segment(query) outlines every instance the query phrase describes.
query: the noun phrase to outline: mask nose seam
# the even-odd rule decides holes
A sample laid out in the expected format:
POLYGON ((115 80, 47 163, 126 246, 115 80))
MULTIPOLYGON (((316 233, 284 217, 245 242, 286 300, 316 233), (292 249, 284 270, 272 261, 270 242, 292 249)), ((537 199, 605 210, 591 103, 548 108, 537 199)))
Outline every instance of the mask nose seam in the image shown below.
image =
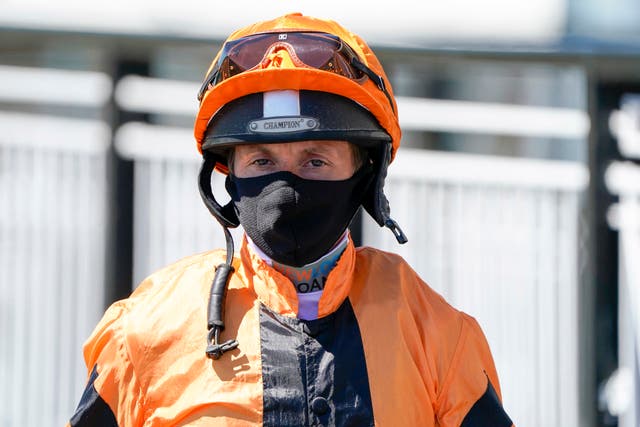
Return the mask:
MULTIPOLYGON (((296 215, 299 215, 299 200, 300 196, 297 190, 300 183, 299 178, 294 174, 296 178, 292 183, 291 189, 293 192, 294 200, 294 204, 296 211, 296 215)), ((295 229, 292 225, 291 230, 292 234, 296 243, 294 258, 298 264, 300 259, 299 253, 301 246, 295 229)))

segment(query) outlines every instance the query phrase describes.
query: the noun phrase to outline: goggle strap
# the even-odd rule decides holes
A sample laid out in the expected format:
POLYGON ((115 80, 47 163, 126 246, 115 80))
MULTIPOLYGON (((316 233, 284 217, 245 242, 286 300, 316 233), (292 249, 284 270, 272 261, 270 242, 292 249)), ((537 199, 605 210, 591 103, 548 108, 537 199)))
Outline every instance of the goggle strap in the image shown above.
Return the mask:
POLYGON ((395 112, 395 108, 391 97, 386 88, 386 86, 383 78, 368 67, 355 56, 351 58, 351 65, 355 68, 367 75, 386 96, 391 106, 393 111, 395 112))
POLYGON ((219 73, 219 69, 216 69, 210 73, 205 79, 199 91, 198 90, 197 99, 198 101, 202 101, 204 95, 207 91, 209 86, 210 85, 216 80, 217 76, 219 73))
POLYGON ((351 57, 351 65, 355 68, 367 75, 377 86, 381 91, 386 91, 385 83, 381 76, 376 74, 356 57, 351 57))

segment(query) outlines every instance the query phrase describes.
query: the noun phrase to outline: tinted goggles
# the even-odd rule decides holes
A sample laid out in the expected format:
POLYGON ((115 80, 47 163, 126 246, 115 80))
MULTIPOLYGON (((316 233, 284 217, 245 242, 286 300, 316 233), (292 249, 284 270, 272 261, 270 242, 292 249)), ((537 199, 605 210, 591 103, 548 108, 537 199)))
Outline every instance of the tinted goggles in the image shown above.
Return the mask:
POLYGON ((376 85, 387 97, 393 109, 393 103, 382 78, 362 62, 352 48, 338 37, 330 34, 318 32, 273 32, 252 35, 225 43, 220 54, 217 62, 208 75, 198 93, 198 100, 201 101, 206 91, 220 83, 234 76, 257 68, 270 59, 270 55, 280 50, 286 50, 296 66, 303 68, 311 68, 331 72, 358 81, 367 77, 371 79, 376 85))

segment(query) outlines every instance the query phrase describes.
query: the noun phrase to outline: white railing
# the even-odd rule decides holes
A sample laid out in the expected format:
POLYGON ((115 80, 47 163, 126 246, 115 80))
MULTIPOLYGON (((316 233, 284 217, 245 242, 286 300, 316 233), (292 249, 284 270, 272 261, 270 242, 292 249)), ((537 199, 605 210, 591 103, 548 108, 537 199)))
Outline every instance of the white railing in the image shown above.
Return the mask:
MULTIPOLYGON (((107 192, 106 154, 110 138, 110 129, 103 121, 65 118, 46 115, 0 111, 0 338, 0 426, 35 426, 64 425, 73 412, 84 387, 87 373, 82 358, 82 345, 101 316, 104 307, 107 192)), ((0 71, 0 100, 15 103, 33 103, 96 108, 108 97, 110 82, 105 74, 1 66, 0 71)))
POLYGON ((78 107, 92 107, 99 108, 107 102, 112 92, 112 83, 110 78, 106 73, 77 70, 66 70, 0 65, 0 99, 4 102, 29 103, 39 106, 43 104, 51 104, 78 107))
MULTIPOLYGON (((618 290, 618 368, 605 384, 601 397, 601 403, 605 405, 609 412, 618 417, 619 427, 637 427, 640 423, 640 166, 630 161, 615 161, 608 166, 605 175, 605 180, 608 190, 619 197, 619 201, 609 209, 608 218, 609 225, 618 232, 619 261, 618 272, 619 277, 618 290)), ((620 109, 612 111, 609 120, 609 127, 612 134, 616 139, 619 152, 628 159, 640 159, 640 94, 627 93, 620 98, 620 109)))
MULTIPOLYGON (((609 411, 618 417, 620 427, 637 427, 640 422, 640 345, 640 166, 629 162, 615 162, 608 167, 606 174, 606 183, 609 190, 619 196, 619 202, 610 209, 608 217, 610 225, 618 231, 619 247, 618 320, 618 349, 619 365, 618 369, 605 386, 604 399, 609 411)), ((636 154, 640 158, 640 151, 636 154)))
MULTIPOLYGON (((115 143, 119 153, 126 158, 135 160, 134 173, 135 184, 134 217, 134 284, 138 283, 152 272, 183 257, 206 250, 225 247, 225 240, 221 228, 205 207, 198 192, 197 179, 201 159, 197 151, 191 131, 139 123, 130 123, 122 126, 116 134, 115 143)), ((213 183, 215 193, 222 203, 228 201, 222 175, 215 173, 213 183)), ((231 230, 239 247, 242 230, 231 230)))

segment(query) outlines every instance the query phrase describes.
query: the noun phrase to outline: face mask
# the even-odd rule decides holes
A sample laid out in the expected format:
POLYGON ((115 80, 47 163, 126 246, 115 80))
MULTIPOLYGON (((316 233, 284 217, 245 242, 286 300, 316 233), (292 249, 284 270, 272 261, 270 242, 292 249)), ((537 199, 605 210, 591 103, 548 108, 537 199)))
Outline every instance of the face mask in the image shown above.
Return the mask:
POLYGON ((234 203, 236 212, 245 231, 254 243, 269 257, 282 264, 298 267, 311 263, 327 253, 349 225, 358 208, 373 177, 372 168, 368 163, 349 179, 339 181, 307 180, 289 172, 280 172, 252 178, 239 178, 229 174, 226 181, 226 187, 234 203))

